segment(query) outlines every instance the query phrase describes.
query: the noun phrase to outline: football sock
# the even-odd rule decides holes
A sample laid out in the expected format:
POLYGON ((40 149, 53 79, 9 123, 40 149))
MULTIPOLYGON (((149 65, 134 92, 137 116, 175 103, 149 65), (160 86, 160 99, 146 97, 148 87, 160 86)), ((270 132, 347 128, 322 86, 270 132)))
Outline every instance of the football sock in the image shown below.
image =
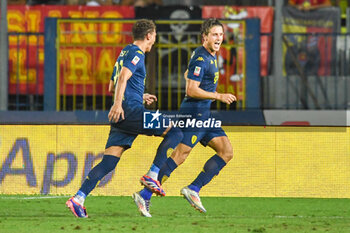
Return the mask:
POLYGON ((150 200, 153 193, 152 192, 152 191, 146 188, 145 188, 140 191, 140 195, 141 195, 143 199, 148 200, 150 200))
MULTIPOLYGON (((167 133, 159 146, 157 150, 157 152, 153 162, 153 165, 157 167, 159 169, 161 168, 168 157, 167 153, 170 152, 179 144, 183 137, 183 135, 182 131, 178 128, 172 127, 167 133)), ((154 169, 154 172, 158 173, 159 170, 155 171, 154 169)), ((157 177, 153 178, 157 180, 157 177)), ((152 166, 151 169, 149 170, 152 170, 152 166)))
POLYGON ((166 162, 165 163, 160 170, 158 176, 158 181, 162 184, 169 178, 171 173, 177 168, 177 165, 174 160, 170 157, 166 160, 166 162))
POLYGON ((146 175, 150 177, 155 180, 157 180, 158 174, 160 169, 159 168, 159 167, 154 164, 153 163, 150 169, 147 173, 146 175))
POLYGON ((84 206, 84 203, 86 196, 83 192, 79 191, 78 191, 74 197, 73 199, 78 203, 83 206, 84 206))
POLYGON ((115 156, 109 155, 104 155, 102 161, 91 170, 76 195, 77 196, 82 196, 83 193, 85 195, 84 199, 95 187, 100 180, 111 171, 115 168, 120 159, 120 158, 115 156))
POLYGON ((206 162, 202 171, 197 177, 191 184, 189 188, 197 192, 205 185, 209 183, 212 180, 214 176, 218 175, 220 171, 226 164, 226 163, 222 158, 215 154, 214 156, 213 156, 206 162))
MULTIPOLYGON (((168 149, 175 149, 175 147, 179 144, 183 137, 183 135, 182 131, 178 128, 172 127, 166 135, 161 143, 158 148, 157 151, 155 158, 151 167, 147 174, 147 176, 151 177, 152 179, 157 180, 160 169, 168 158, 168 153, 172 152, 173 151, 168 149)), ((150 200, 150 199, 152 195, 152 191, 146 188, 144 188, 144 189, 140 191, 140 195, 146 200, 150 200)))
POLYGON ((187 187, 190 189, 198 193, 200 190, 200 188, 194 185, 191 184, 187 187))
MULTIPOLYGON (((153 164, 152 165, 150 169, 147 174, 150 177, 155 180, 157 180, 159 170, 161 170, 158 167, 153 164)), ((141 195, 143 199, 148 200, 150 200, 152 195, 152 191, 149 189, 145 187, 140 191, 140 195, 141 195)))

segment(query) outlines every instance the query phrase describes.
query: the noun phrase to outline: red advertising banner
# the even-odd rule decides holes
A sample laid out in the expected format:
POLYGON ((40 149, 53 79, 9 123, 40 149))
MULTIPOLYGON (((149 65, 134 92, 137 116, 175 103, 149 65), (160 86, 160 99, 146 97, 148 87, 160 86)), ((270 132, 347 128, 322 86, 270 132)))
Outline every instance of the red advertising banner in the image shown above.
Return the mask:
MULTIPOLYGON (((43 75, 44 55, 44 37, 36 35, 35 33, 42 33, 44 30, 45 17, 70 18, 134 18, 134 8, 127 6, 101 6, 97 7, 81 6, 54 6, 50 5, 36 6, 26 6, 9 6, 7 16, 8 20, 9 42, 9 94, 43 94, 43 87, 44 79, 43 75), (33 33, 33 35, 28 36, 20 33, 33 33)), ((76 66, 77 61, 80 65, 84 65, 84 59, 93 58, 95 63, 100 65, 101 70, 112 73, 113 64, 118 54, 113 54, 109 51, 105 52, 103 57, 101 49, 98 54, 94 54, 93 51, 82 48, 80 53, 85 56, 76 58, 77 55, 70 58, 71 54, 61 54, 61 56, 68 56, 64 61, 68 67, 76 66)), ((115 43, 120 42, 120 36, 112 36, 107 33, 100 35, 92 35, 84 36, 73 33, 71 36, 61 37, 60 42, 68 37, 71 41, 63 41, 77 44, 86 44, 104 41, 108 43, 115 43)), ((94 30, 95 25, 85 25, 81 23, 75 23, 70 29, 81 32, 94 30)), ((123 31, 123 25, 115 23, 116 27, 105 24, 101 24, 102 30, 109 32, 123 31)), ((77 80, 82 71, 78 71, 74 73, 71 72, 69 78, 72 80, 77 80)), ((51 71, 56 73, 56 70, 51 71)))
MULTIPOLYGON (((260 18, 261 22, 261 33, 272 33, 273 27, 274 9, 271 7, 247 7, 225 6, 204 6, 202 9, 202 17, 207 18, 212 17, 229 19, 236 20, 247 18, 260 18)), ((270 36, 261 36, 261 50, 260 54, 261 68, 261 75, 264 76, 268 75, 269 61, 271 47, 272 37, 270 36)), ((235 34, 239 29, 229 25, 227 30, 229 30, 235 34)), ((235 41, 232 42, 235 43, 235 41)))

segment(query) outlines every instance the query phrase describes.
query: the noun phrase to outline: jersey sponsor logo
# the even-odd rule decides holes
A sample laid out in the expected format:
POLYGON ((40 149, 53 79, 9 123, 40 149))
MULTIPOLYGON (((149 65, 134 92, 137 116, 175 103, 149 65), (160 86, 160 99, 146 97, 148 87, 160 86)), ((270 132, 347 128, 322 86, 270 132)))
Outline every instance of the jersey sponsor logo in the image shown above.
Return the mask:
POLYGON ((204 61, 204 58, 203 57, 199 57, 195 60, 198 61, 204 61))
POLYGON ((191 139, 191 143, 194 144, 197 140, 197 136, 195 135, 193 135, 191 139))
POLYGON ((199 76, 201 69, 201 67, 196 66, 194 71, 194 75, 197 76, 199 76))
POLYGON ((132 61, 131 63, 135 65, 139 62, 140 58, 137 56, 135 56, 132 61))

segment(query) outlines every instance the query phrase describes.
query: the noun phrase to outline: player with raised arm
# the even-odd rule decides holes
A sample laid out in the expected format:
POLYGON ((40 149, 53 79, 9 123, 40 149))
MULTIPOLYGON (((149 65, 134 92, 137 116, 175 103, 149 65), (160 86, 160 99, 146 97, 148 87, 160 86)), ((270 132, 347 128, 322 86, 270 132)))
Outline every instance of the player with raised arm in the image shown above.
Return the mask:
MULTIPOLYGON (((123 48, 115 64, 108 91, 115 92, 114 99, 114 103, 110 110, 108 116, 111 126, 102 161, 91 170, 77 193, 66 202, 66 205, 76 217, 84 218, 88 217, 84 203, 86 197, 95 187, 102 178, 115 168, 123 152, 131 147, 133 142, 138 134, 161 136, 165 137, 159 146, 153 163, 148 173, 142 178, 142 183, 154 192, 160 195, 166 195, 157 179, 159 170, 167 158, 167 152, 169 148, 175 148, 181 140, 183 135, 180 129, 168 127, 168 128, 161 127, 156 129, 143 129, 143 120, 144 112, 149 112, 143 105, 143 101, 150 104, 157 100, 156 96, 148 94, 144 94, 144 85, 146 77, 145 60, 145 53, 150 51, 156 39, 156 26, 151 20, 141 19, 134 24, 132 30, 134 42, 123 48)), ((141 195, 135 194, 133 197, 142 215, 147 217, 151 217, 149 210, 149 202, 143 199, 141 195)), ((162 121, 163 117, 158 115, 158 111, 151 113, 162 121)))
MULTIPOLYGON (((235 96, 228 93, 222 94, 216 92, 219 75, 216 54, 219 50, 222 42, 224 33, 222 24, 216 19, 211 18, 204 21, 201 27, 201 32, 203 41, 203 45, 197 48, 193 53, 189 63, 188 69, 185 74, 186 82, 186 96, 183 101, 180 108, 180 114, 185 115, 191 115, 195 120, 203 122, 211 118, 210 107, 212 100, 218 100, 228 105, 237 100, 235 96)), ((209 159, 205 164, 203 170, 191 184, 181 189, 181 193, 188 201, 193 206, 202 212, 207 212, 202 204, 198 193, 202 187, 210 182, 214 176, 218 175, 221 170, 233 157, 233 151, 231 143, 221 127, 199 128, 194 128, 188 127, 182 129, 184 137, 180 143, 162 167, 158 175, 158 182, 163 183, 178 166, 183 163, 195 145, 199 142, 203 145, 208 146, 215 150, 216 154, 209 159)))

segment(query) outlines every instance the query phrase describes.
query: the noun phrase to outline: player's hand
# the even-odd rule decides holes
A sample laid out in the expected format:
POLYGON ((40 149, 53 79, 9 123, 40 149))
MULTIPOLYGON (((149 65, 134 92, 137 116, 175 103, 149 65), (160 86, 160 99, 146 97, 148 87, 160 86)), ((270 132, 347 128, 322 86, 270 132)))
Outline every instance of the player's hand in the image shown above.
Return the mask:
POLYGON ((112 122, 118 122, 120 118, 123 120, 124 120, 124 112, 122 106, 118 106, 114 104, 113 104, 108 115, 109 121, 112 122))
POLYGON ((147 105, 151 105, 153 102, 157 101, 157 97, 156 96, 151 94, 146 93, 144 94, 143 95, 143 99, 147 105))
POLYGON ((233 94, 225 93, 217 93, 217 97, 216 99, 224 103, 229 104, 230 104, 237 100, 235 96, 233 94))

